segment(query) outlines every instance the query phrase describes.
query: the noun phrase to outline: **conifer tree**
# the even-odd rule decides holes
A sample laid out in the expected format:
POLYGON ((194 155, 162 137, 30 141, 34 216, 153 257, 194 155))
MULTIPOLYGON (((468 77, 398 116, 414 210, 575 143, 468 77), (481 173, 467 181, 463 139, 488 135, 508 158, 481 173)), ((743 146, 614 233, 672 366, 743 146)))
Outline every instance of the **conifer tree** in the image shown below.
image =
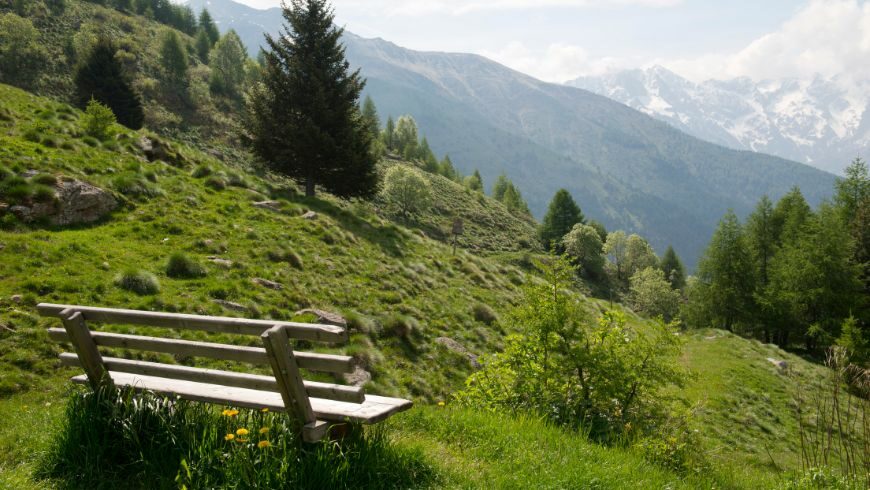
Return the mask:
POLYGON ((342 197, 369 197, 377 193, 378 181, 375 157, 372 153, 372 137, 358 107, 360 95, 365 83, 358 70, 351 72, 349 63, 345 58, 345 48, 340 42, 343 29, 334 26, 334 12, 326 0, 293 0, 284 4, 283 15, 286 22, 280 37, 265 36, 270 51, 266 53, 266 67, 261 90, 255 90, 251 98, 249 124, 254 152, 276 171, 305 182, 306 196, 315 196, 315 186, 320 185, 328 191, 342 197))
POLYGON ((672 288, 677 289, 681 289, 685 286, 686 276, 684 267, 672 246, 669 245, 662 257, 660 263, 660 268, 664 273, 665 277, 670 283, 672 288))
POLYGON ((375 105, 370 96, 366 96, 363 103, 362 114, 364 120, 373 138, 377 138, 380 133, 380 119, 375 105))
POLYGON ((484 187, 483 183, 482 178, 478 170, 475 170, 473 174, 465 178, 465 185, 470 189, 477 192, 483 192, 484 187))
POLYGON ((214 45, 220 39, 220 33, 211 16, 207 9, 203 9, 200 14, 199 19, 199 26, 206 34, 212 45, 214 45))
POLYGON ((539 231, 539 235, 541 242, 545 249, 549 250, 553 248, 557 251, 561 251, 561 240, 577 223, 585 223, 585 218, 581 210, 568 191, 564 189, 560 189, 555 194, 549 205, 548 210, 542 221, 539 231))
POLYGON ((491 195, 494 199, 498 201, 503 202, 504 197, 508 187, 512 183, 503 172, 502 174, 498 176, 492 187, 491 195))
POLYGON ((84 108, 92 98, 110 108, 115 115, 119 123, 131 129, 138 129, 142 127, 144 120, 144 113, 141 100, 124 75, 120 62, 115 58, 116 48, 108 38, 102 36, 90 51, 86 60, 78 66, 74 78, 76 89, 76 102, 79 107, 84 108))
POLYGON ((767 286, 769 278, 769 267, 778 246, 775 234, 774 211, 772 203, 767 196, 763 196, 757 205, 755 211, 748 217, 746 225, 746 235, 755 266, 759 289, 767 286))
POLYGON ((164 33, 160 49, 160 56, 161 64, 169 80, 176 83, 180 83, 185 81, 187 75, 188 61, 187 53, 182 44, 182 41, 175 30, 169 29, 164 33))
POLYGON ((443 176, 451 180, 458 182, 461 180, 461 177, 458 171, 457 171, 450 158, 449 155, 445 155, 439 165, 439 173, 443 176))
POLYGON ((389 150, 394 150, 395 148, 394 133, 395 135, 395 123, 392 117, 393 116, 389 116, 385 127, 384 134, 384 143, 385 147, 389 150))
POLYGON ((437 173, 438 169, 438 161, 430 147, 427 138, 424 136, 420 144, 419 151, 419 159, 423 162, 425 170, 430 173, 437 173))
POLYGON ((201 62, 207 64, 209 61, 209 54, 212 48, 212 44, 208 35, 205 30, 201 29, 197 33, 194 43, 197 54, 201 62))

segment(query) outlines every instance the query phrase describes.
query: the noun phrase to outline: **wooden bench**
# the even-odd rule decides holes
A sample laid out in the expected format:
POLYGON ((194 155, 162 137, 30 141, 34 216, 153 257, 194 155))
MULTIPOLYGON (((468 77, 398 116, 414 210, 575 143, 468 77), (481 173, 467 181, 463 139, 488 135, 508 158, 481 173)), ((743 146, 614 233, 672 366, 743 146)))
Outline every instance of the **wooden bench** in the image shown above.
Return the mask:
POLYGON ((62 365, 83 367, 85 374, 73 377, 72 381, 97 387, 111 385, 149 391, 196 401, 255 409, 285 410, 301 422, 303 439, 312 442, 323 439, 331 423, 358 422, 372 424, 411 407, 413 402, 402 399, 368 395, 359 387, 303 380, 299 369, 335 373, 353 372, 353 358, 346 356, 292 351, 289 339, 341 344, 348 339, 344 328, 328 325, 181 314, 41 303, 36 307, 42 316, 61 318, 64 328, 49 328, 51 340, 71 343, 76 353, 61 353, 62 365), (260 335, 264 348, 92 331, 86 322, 137 325, 244 335, 260 335), (119 348, 240 362, 270 366, 274 375, 268 376, 124 359, 104 356, 98 347, 119 348))

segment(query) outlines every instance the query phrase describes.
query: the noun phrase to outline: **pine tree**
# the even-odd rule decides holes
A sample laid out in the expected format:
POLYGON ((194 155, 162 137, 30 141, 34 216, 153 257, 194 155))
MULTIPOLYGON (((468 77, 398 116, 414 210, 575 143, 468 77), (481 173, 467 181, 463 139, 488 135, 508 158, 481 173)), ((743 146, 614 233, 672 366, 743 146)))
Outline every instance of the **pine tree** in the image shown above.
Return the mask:
POLYGON ((775 239, 779 245, 796 241, 802 233, 802 229, 808 218, 812 215, 812 211, 802 194, 799 188, 795 187, 780 199, 774 210, 772 216, 772 221, 775 239))
POLYGON ((484 186, 481 175, 478 170, 475 170, 473 174, 465 178, 465 185, 470 189, 477 192, 483 192, 484 186))
POLYGON ((384 132, 384 144, 388 150, 395 150, 395 124, 392 116, 389 116, 386 125, 384 132))
POLYGON ((211 16, 207 9, 203 9, 200 14, 199 19, 199 26, 206 34, 212 45, 214 45, 220 39, 220 33, 211 16))
POLYGON ((420 144, 419 151, 419 159, 423 162, 425 170, 430 173, 437 173, 438 169, 438 161, 430 147, 427 138, 424 136, 420 144))
POLYGON ((247 52, 241 40, 235 31, 231 29, 214 45, 209 57, 209 65, 211 69, 210 85, 212 92, 222 93, 231 97, 239 97, 245 77, 244 65, 247 58, 247 52))
POLYGON ((503 196, 502 201, 509 212, 515 216, 522 218, 530 218, 531 214, 527 204, 523 198, 521 192, 511 183, 507 188, 503 196))
POLYGON ((351 72, 345 56, 345 48, 340 42, 343 29, 334 26, 334 14, 326 0, 293 0, 284 4, 283 15, 286 23, 279 37, 265 36, 270 50, 266 55, 266 67, 261 90, 255 90, 251 98, 249 125, 252 135, 252 145, 255 153, 279 173, 304 181, 307 196, 314 196, 316 184, 341 197, 370 197, 378 191, 378 175, 375 167, 376 159, 371 150, 372 139, 358 106, 360 94, 365 84, 358 71, 351 72))
POLYGON ((774 211, 772 203, 767 196, 763 196, 757 205, 755 211, 748 217, 746 225, 746 233, 749 246, 752 253, 759 287, 763 288, 767 286, 769 278, 769 266, 778 246, 775 234, 774 211))
POLYGON ((844 222, 847 226, 850 234, 855 243, 855 261, 864 271, 865 292, 870 293, 870 179, 867 163, 857 157, 845 170, 845 178, 839 179, 836 185, 836 193, 834 201, 844 222))
POLYGON ((364 100, 362 111, 362 116, 372 137, 373 138, 377 138, 380 133, 380 119, 375 104, 369 95, 364 100))
POLYGON ((548 210, 542 221, 539 232, 539 237, 544 248, 548 250, 553 248, 557 251, 561 251, 561 240, 577 223, 585 223, 585 218, 581 210, 568 191, 564 189, 560 189, 555 194, 549 205, 548 210))
POLYGON ((169 29, 164 33, 160 49, 160 54, 161 64, 169 80, 176 83, 180 83, 185 81, 187 75, 188 61, 187 53, 182 44, 182 40, 174 30, 169 29))
POLYGON ((507 189, 511 182, 503 172, 495 181, 492 188, 491 195, 494 199, 498 201, 503 202, 504 196, 507 189))
POLYGON ((142 127, 144 120, 144 113, 141 100, 125 77, 120 62, 115 58, 116 48, 108 38, 102 36, 90 51, 88 57, 77 69, 74 78, 76 89, 76 102, 79 107, 84 108, 92 98, 110 108, 115 115, 119 123, 132 129, 138 129, 142 127))
POLYGON ((207 64, 209 61, 209 54, 212 47, 212 43, 208 35, 204 29, 200 29, 197 34, 194 41, 197 54, 201 62, 207 64))
POLYGON ((445 155, 439 165, 439 174, 451 180, 458 182, 461 180, 461 177, 458 171, 457 171, 450 158, 449 155, 445 155))
POLYGON ((681 289, 685 286, 686 278, 685 270, 683 265, 672 246, 669 245, 662 257, 660 261, 660 268, 670 283, 672 288, 677 289, 681 289))
POLYGON ((723 328, 730 331, 739 323, 748 320, 752 320, 754 280, 751 254, 742 227, 733 211, 729 211, 721 220, 698 266, 698 278, 701 288, 706 292, 699 298, 704 304, 700 305, 706 311, 706 315, 723 328))

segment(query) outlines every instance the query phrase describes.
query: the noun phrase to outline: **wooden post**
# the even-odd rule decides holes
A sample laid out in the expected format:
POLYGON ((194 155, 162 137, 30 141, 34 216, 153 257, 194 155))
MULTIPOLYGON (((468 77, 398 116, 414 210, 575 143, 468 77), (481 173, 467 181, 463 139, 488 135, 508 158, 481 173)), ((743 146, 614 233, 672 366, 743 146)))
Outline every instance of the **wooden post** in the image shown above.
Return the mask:
POLYGON ((326 433, 329 425, 325 422, 316 420, 295 359, 289 344, 289 337, 283 327, 276 326, 263 333, 262 338, 273 372, 278 383, 278 387, 288 413, 295 416, 303 425, 303 439, 307 442, 315 442, 321 439, 326 433))
POLYGON ((456 218, 453 223, 452 227, 453 241, 453 255, 457 254, 456 253, 456 249, 458 236, 464 232, 464 226, 463 222, 461 218, 456 218))
POLYGON ((86 324, 82 312, 66 309, 61 312, 61 317, 64 327, 85 371, 89 381, 95 391, 102 386, 112 386, 112 382, 101 356, 86 324))

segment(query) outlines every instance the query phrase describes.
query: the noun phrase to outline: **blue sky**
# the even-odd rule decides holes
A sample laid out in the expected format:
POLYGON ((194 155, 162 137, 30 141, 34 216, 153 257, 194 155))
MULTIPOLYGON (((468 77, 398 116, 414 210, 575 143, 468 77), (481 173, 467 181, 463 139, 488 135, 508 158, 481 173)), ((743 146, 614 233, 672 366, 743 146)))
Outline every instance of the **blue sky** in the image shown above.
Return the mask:
MULTIPOLYGON (((661 64, 693 79, 742 77, 765 78, 784 76, 810 77, 816 71, 831 77, 862 58, 870 48, 870 8, 861 0, 436 0, 333 0, 338 22, 352 32, 368 37, 380 37, 412 49, 479 53, 544 80, 560 82, 580 75, 595 74, 615 69, 661 64), (844 44, 855 44, 844 51, 844 44)), ((239 0, 259 8, 279 5, 279 0, 239 0)))

